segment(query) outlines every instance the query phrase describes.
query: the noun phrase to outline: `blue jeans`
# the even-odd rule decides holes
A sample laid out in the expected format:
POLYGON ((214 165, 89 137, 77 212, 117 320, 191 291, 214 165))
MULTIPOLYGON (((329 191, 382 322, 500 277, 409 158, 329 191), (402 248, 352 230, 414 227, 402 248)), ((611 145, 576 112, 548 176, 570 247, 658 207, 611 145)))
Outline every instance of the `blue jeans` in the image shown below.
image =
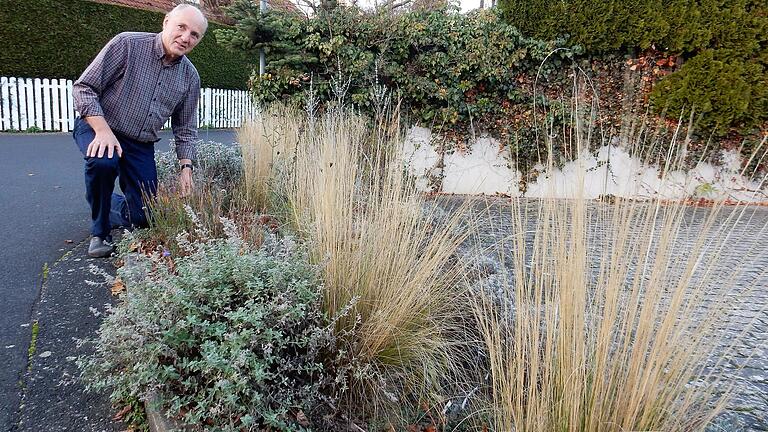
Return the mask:
POLYGON ((117 133, 115 135, 122 148, 122 157, 118 157, 116 151, 111 159, 105 153, 102 158, 85 156, 89 145, 95 137, 95 132, 83 119, 77 118, 74 126, 73 137, 85 159, 85 176, 86 198, 91 208, 92 227, 91 231, 92 235, 107 239, 113 227, 147 227, 148 221, 142 194, 152 197, 156 195, 157 188, 157 172, 154 157, 154 143, 140 142, 117 133), (119 186, 125 195, 120 195, 113 192, 115 179, 119 177, 119 186))

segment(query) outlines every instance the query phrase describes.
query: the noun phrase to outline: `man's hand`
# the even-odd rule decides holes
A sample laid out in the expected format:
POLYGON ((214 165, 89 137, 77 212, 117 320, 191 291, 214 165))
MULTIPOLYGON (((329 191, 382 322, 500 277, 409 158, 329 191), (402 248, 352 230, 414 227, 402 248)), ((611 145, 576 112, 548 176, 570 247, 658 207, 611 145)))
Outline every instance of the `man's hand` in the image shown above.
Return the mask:
MULTIPOLYGON (((182 196, 188 196, 192 194, 194 183, 193 184, 192 168, 185 167, 181 169, 179 180, 180 190, 182 196)), ((183 159, 179 161, 182 165, 187 164, 191 164, 191 160, 187 159, 183 159)))
POLYGON ((95 157, 102 158, 106 153, 108 158, 112 158, 116 150, 118 157, 122 157, 122 149, 119 142, 103 117, 97 116, 90 116, 85 118, 95 133, 95 138, 89 145, 86 152, 86 157, 95 157))
POLYGON ((118 157, 122 157, 122 149, 119 142, 111 131, 101 134, 97 133, 93 141, 89 144, 86 155, 89 157, 95 157, 102 158, 106 153, 108 158, 112 158, 116 150, 118 157))

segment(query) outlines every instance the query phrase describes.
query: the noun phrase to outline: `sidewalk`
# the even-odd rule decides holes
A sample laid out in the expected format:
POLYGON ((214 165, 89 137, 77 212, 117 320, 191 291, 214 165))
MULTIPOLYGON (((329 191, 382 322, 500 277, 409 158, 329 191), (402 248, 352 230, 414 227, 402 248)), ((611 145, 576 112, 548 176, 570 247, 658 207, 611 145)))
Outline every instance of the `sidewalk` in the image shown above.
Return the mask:
POLYGON ((37 320, 38 333, 35 341, 33 328, 33 343, 28 370, 23 377, 22 401, 18 417, 19 421, 12 430, 35 432, 74 431, 81 432, 122 431, 127 428, 122 423, 111 421, 115 411, 111 409, 107 394, 87 393, 78 378, 80 374, 74 359, 90 351, 90 346, 77 347, 76 339, 93 338, 104 315, 105 305, 114 301, 107 285, 91 286, 86 281, 101 281, 101 277, 91 274, 89 265, 95 265, 114 275, 115 271, 112 259, 91 259, 86 254, 88 244, 86 239, 51 266, 44 281, 40 300, 34 311, 32 325, 37 320))

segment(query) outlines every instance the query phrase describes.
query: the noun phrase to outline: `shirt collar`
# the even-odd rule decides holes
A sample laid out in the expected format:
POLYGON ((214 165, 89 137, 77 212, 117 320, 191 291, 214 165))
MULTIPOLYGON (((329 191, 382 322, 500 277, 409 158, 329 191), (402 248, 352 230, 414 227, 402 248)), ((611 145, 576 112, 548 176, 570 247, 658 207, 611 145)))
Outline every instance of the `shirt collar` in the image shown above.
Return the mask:
MULTIPOLYGON (((162 38, 162 33, 157 33, 154 40, 154 45, 153 49, 155 56, 159 59, 161 59, 166 55, 163 47, 162 38)), ((176 64, 180 62, 183 56, 170 63, 172 64, 176 64)))

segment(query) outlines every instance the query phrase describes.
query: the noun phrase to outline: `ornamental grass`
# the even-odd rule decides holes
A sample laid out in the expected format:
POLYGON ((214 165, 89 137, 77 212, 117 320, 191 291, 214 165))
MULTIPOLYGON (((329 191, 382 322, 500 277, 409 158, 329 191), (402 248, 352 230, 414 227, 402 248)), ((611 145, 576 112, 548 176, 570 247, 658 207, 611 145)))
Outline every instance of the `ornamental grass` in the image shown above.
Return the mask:
MULTIPOLYGON (((728 405, 733 383, 718 371, 751 326, 746 326, 740 335, 726 332, 728 318, 740 304, 735 300, 757 288, 760 280, 765 281, 765 268, 757 277, 745 276, 746 268, 762 247, 756 240, 766 233, 767 225, 755 226, 755 236, 742 240, 743 260, 730 267, 719 265, 736 229, 743 223, 752 223, 753 207, 723 205, 724 201, 711 202, 709 207, 691 207, 680 201, 623 199, 614 197, 600 201, 583 200, 585 167, 576 172, 572 188, 575 198, 530 200, 515 198, 502 210, 511 221, 509 231, 498 229, 501 272, 478 283, 473 309, 487 355, 489 375, 489 421, 494 431, 681 431, 704 430, 728 405)), ((577 155, 584 145, 581 136, 576 137, 573 148, 577 155)), ((662 187, 673 167, 667 165, 660 176, 662 187)))

